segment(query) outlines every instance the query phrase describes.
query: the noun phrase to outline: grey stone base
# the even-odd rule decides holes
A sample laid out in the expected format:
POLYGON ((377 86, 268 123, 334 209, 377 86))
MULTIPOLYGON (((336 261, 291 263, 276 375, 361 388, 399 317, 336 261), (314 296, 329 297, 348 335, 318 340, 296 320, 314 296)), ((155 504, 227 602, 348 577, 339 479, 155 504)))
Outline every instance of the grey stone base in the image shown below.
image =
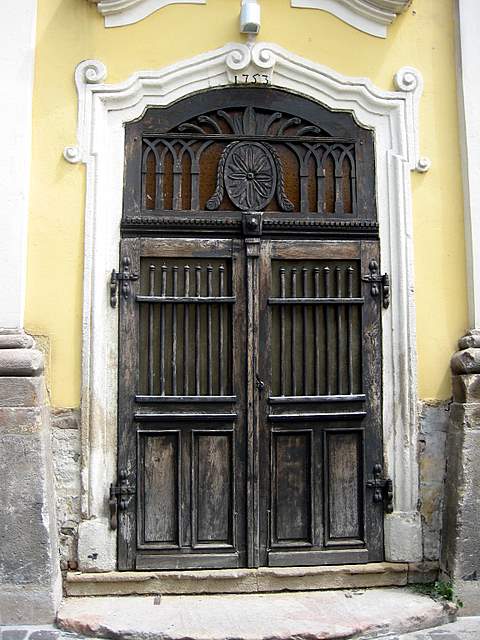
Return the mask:
POLYGON ((324 590, 389 586, 402 586, 436 581, 438 574, 438 563, 428 563, 412 564, 387 562, 355 565, 304 567, 286 567, 280 568, 264 567, 256 569, 233 569, 190 571, 138 572, 79 573, 67 573, 64 590, 68 596, 110 596, 155 595, 164 594, 179 595, 231 593, 266 593, 270 592, 324 590))
POLYGON ((0 502, 0 624, 50 623, 54 620, 61 597, 61 578, 58 559, 50 434, 49 419, 43 375, 43 355, 34 348, 33 338, 24 334, 0 333, 0 484, 2 495, 0 502))
POLYGON ((480 615, 480 331, 474 330, 461 339, 459 345, 461 350, 452 357, 453 385, 453 403, 451 407, 449 432, 447 442, 447 471, 442 559, 442 579, 453 581, 456 595, 465 603, 461 613, 465 615, 480 615))

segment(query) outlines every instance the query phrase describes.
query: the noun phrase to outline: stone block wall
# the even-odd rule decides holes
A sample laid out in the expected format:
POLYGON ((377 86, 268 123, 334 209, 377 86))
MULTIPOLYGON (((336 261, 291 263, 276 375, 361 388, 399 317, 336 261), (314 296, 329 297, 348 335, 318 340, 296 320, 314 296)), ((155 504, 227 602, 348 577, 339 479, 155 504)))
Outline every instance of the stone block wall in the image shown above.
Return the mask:
POLYGON ((43 624, 53 622, 61 597, 61 580, 55 522, 53 481, 49 413, 43 371, 43 355, 35 347, 33 339, 27 335, 9 330, 0 331, 0 485, 2 492, 0 503, 0 624, 43 624))
POLYGON ((472 330, 459 341, 459 351, 451 358, 453 401, 451 408, 447 447, 447 471, 441 568, 444 579, 452 580, 458 597, 464 602, 464 608, 460 611, 464 615, 480 615, 480 330, 472 330))
POLYGON ((78 566, 77 557, 78 527, 80 520, 80 458, 81 454, 80 433, 80 413, 78 409, 52 409, 51 416, 51 426, 53 462, 56 496, 56 518, 58 533, 61 570, 76 570, 78 566))
POLYGON ((441 541, 443 522, 444 497, 446 464, 446 455, 445 451, 450 412, 450 403, 444 402, 420 402, 418 412, 419 436, 419 465, 420 511, 422 522, 423 546, 423 560, 428 561, 438 561, 440 557, 441 541))

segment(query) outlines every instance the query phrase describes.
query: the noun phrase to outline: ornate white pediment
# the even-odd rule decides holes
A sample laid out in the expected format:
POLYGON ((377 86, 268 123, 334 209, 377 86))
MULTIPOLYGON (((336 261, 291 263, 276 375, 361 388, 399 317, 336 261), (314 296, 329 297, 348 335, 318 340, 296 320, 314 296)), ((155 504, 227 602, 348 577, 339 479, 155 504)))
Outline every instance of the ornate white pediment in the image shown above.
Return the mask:
POLYGON ((141 20, 159 9, 171 4, 205 4, 206 0, 88 0, 97 5, 97 9, 105 18, 105 26, 110 27, 123 26, 137 22, 141 20))
POLYGON ((387 27, 393 22, 397 15, 405 11, 413 0, 291 0, 291 6, 299 8, 313 8, 323 10, 328 12, 354 27, 371 35, 385 38, 387 35, 387 27))
MULTIPOLYGON (((388 25, 411 4, 412 0, 291 0, 291 6, 297 8, 312 8, 324 10, 336 16, 352 26, 369 34, 379 37, 386 37, 388 25)), ((137 22, 163 7, 174 4, 205 4, 207 0, 88 0, 92 3, 97 5, 97 9, 105 18, 105 27, 123 26, 137 22)))

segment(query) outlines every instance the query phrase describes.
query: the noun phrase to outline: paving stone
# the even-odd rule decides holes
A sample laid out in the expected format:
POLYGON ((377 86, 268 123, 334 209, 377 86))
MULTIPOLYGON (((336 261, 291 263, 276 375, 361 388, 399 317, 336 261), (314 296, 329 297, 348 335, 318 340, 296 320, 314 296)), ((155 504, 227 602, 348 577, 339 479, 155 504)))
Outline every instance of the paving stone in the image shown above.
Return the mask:
POLYGON ((381 636, 378 640, 480 640, 480 617, 460 617, 454 622, 440 627, 427 629, 404 634, 389 634, 385 636, 381 636))
POLYGON ((34 632, 30 634, 28 640, 58 640, 61 635, 61 632, 53 630, 40 630, 34 632))
POLYGON ((20 629, 12 629, 8 630, 2 631, 1 630, 0 635, 1 640, 23 640, 26 638, 28 631, 20 629))
POLYGON ((71 598, 64 602, 57 616, 57 623, 64 629, 91 636, 104 636, 128 640, 280 640, 308 640, 317 639, 328 640, 354 638, 371 638, 390 633, 402 633, 414 629, 433 627, 447 621, 448 614, 442 605, 425 596, 400 588, 272 594, 243 594, 215 596, 162 596, 161 605, 155 605, 154 598, 146 596, 71 598))
POLYGON ((52 625, 42 626, 33 625, 21 626, 4 626, 0 625, 0 640, 87 640, 85 636, 82 636, 61 630, 52 625))

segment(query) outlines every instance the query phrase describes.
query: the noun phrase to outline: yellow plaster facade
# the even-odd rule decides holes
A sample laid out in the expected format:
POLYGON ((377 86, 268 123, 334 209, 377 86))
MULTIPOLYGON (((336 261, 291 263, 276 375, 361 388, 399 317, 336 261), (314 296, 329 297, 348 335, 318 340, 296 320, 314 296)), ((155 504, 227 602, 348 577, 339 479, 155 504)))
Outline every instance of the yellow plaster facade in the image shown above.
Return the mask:
MULTIPOLYGON (((33 143, 25 327, 29 333, 46 336, 50 346, 49 382, 52 406, 76 407, 80 401, 81 332, 85 166, 68 164, 61 155, 65 145, 75 143, 77 101, 73 77, 77 63, 88 58, 100 59, 108 68, 107 82, 120 82, 139 69, 159 68, 241 39, 238 30, 239 0, 208 0, 206 5, 174 5, 165 7, 135 25, 106 29, 94 5, 84 0, 39 0, 33 115, 33 143)), ((414 229, 419 398, 424 399, 444 399, 450 396, 449 360, 458 339, 468 329, 462 192, 457 121, 453 10, 453 0, 415 0, 409 10, 395 21, 386 40, 364 34, 323 11, 290 8, 290 0, 262 0, 262 40, 275 42, 293 52, 349 76, 365 76, 382 89, 393 89, 392 77, 401 66, 410 65, 420 69, 426 86, 421 102, 421 153, 431 157, 432 167, 428 173, 412 175, 414 229)))

